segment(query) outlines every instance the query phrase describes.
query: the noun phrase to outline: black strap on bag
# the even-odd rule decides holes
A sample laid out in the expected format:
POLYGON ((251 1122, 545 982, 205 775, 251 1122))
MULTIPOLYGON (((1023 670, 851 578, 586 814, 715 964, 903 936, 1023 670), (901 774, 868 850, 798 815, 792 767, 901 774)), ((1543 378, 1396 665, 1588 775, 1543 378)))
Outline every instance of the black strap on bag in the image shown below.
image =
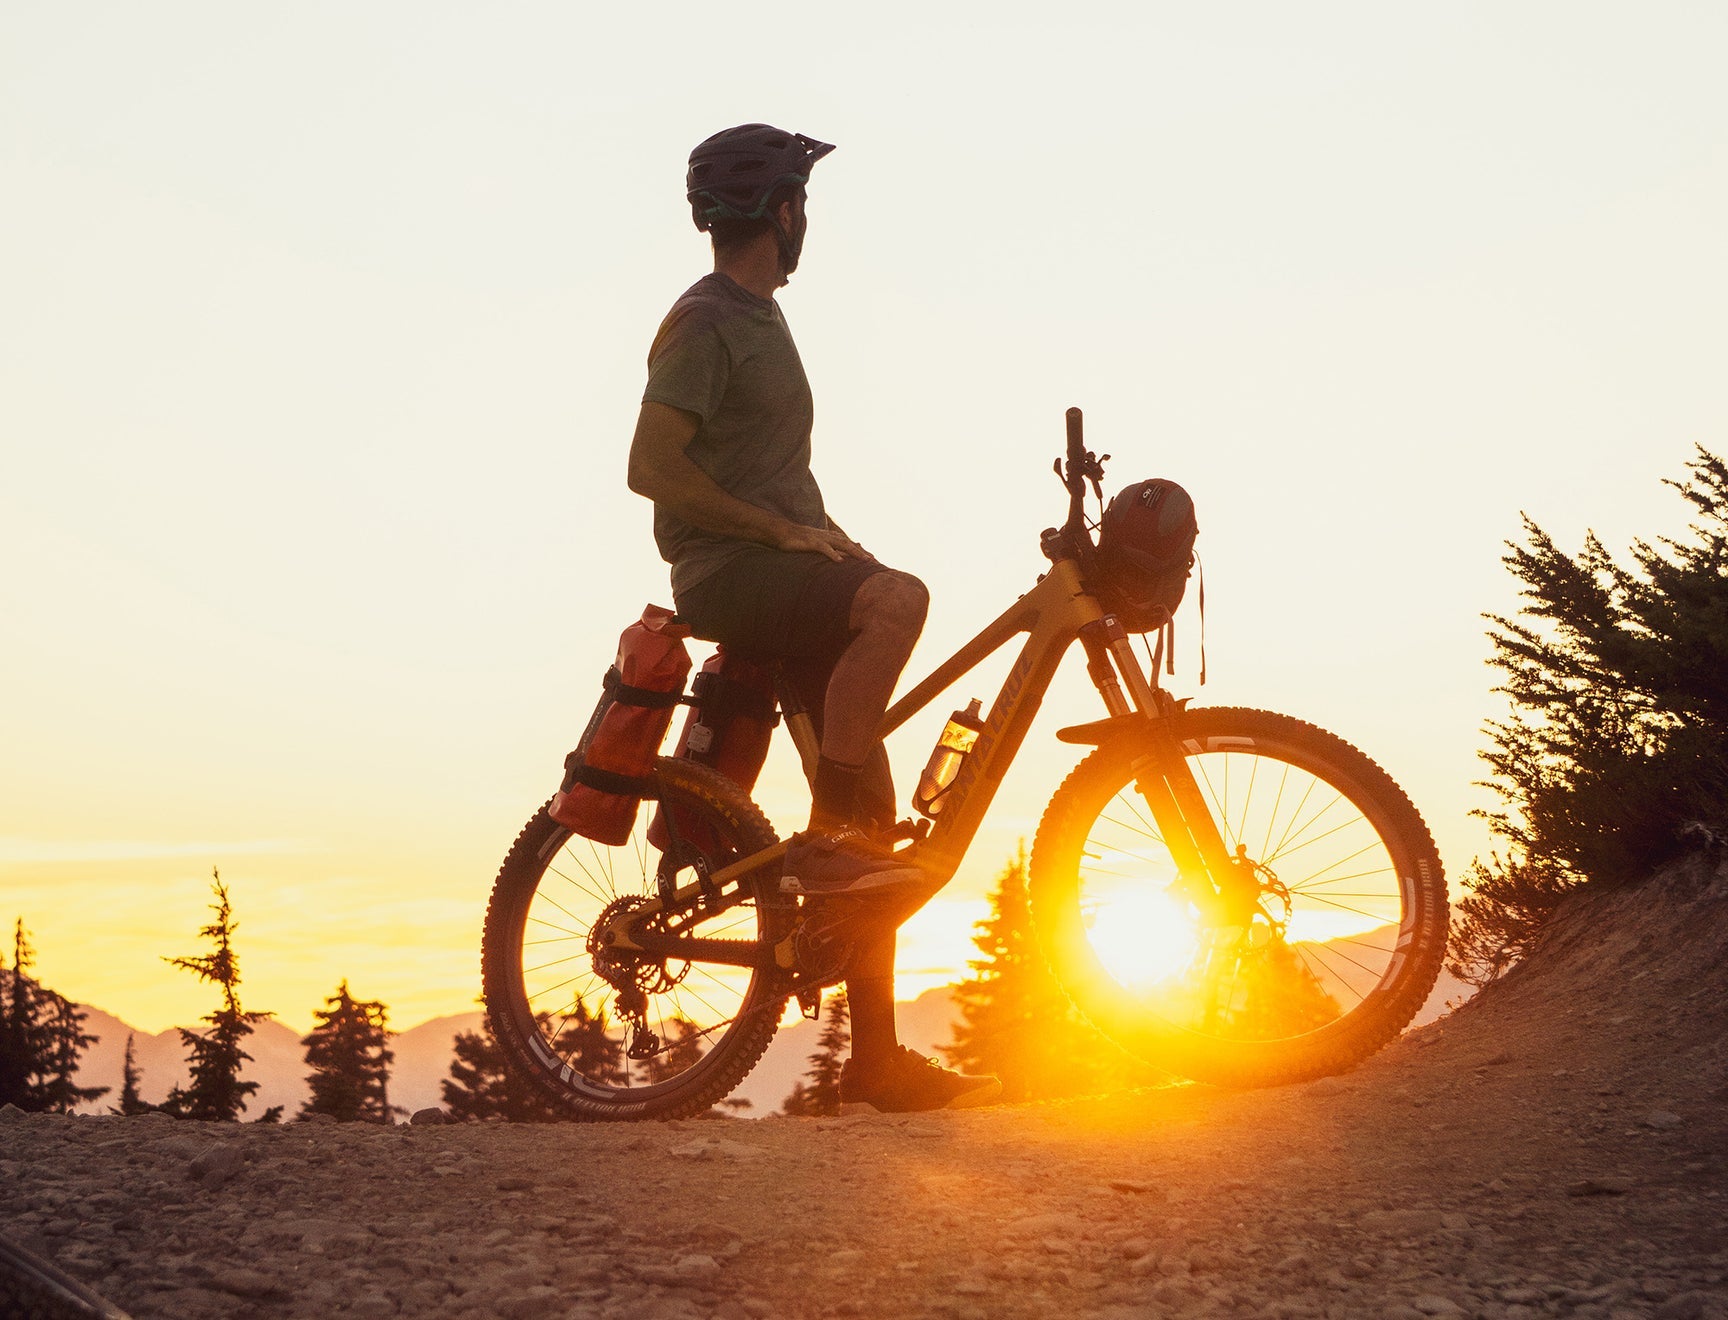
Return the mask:
MULTIPOLYGON (((1151 673, 1155 682, 1162 667, 1170 676, 1175 674, 1175 632, 1173 615, 1157 628, 1157 642, 1155 651, 1142 637, 1151 657, 1151 673)), ((1199 654, 1199 685, 1204 686, 1206 682, 1205 619, 1205 594, 1203 569, 1200 565, 1199 557, 1195 554, 1194 561, 1198 582, 1198 604, 1200 627, 1199 654)))
POLYGON ((692 700, 699 710, 703 722, 711 725, 722 724, 739 717, 749 718, 773 725, 779 721, 778 704, 774 695, 729 677, 722 672, 698 672, 692 684, 692 700))
POLYGON ((675 707, 685 700, 681 690, 658 691, 624 683, 618 669, 615 665, 608 668, 602 679, 602 694, 578 745, 564 760, 565 773, 561 786, 561 792, 567 792, 578 784, 606 793, 627 797, 647 797, 656 795, 657 787, 653 778, 628 776, 587 765, 584 759, 586 751, 608 708, 615 702, 647 709, 663 710, 675 707))
POLYGON ((653 778, 628 776, 584 764, 581 749, 570 752, 565 761, 565 776, 560 791, 568 792, 572 787, 580 784, 605 793, 637 798, 654 796, 658 789, 653 778))
POLYGON ((603 677, 603 690, 614 701, 649 709, 666 709, 679 705, 684 699, 681 691, 664 692, 640 687, 624 683, 616 666, 611 666, 603 677))

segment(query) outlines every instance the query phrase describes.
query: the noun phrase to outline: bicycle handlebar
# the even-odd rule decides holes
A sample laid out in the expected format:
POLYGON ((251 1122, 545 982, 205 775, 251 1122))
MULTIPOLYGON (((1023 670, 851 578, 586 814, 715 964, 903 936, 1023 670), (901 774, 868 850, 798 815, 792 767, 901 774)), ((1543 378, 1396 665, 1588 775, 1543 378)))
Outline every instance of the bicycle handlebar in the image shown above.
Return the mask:
POLYGON ((1083 441, 1083 415, 1079 407, 1069 407, 1066 412, 1066 462, 1064 480, 1069 496, 1069 511, 1063 530, 1070 535, 1084 526, 1085 463, 1086 452, 1083 441))
POLYGON ((1065 472, 1059 462, 1058 470, 1070 495, 1069 515, 1063 529, 1064 533, 1085 532, 1084 501, 1088 480, 1095 496, 1102 500, 1103 463, 1111 457, 1107 454, 1098 457, 1085 448, 1083 436, 1083 413, 1077 406, 1066 410, 1067 455, 1065 472))
POLYGON ((1100 500, 1103 463, 1110 455, 1096 456, 1084 447, 1082 410, 1071 406, 1066 412, 1066 459, 1057 459, 1053 468, 1069 493, 1068 517, 1060 529, 1047 529, 1040 544, 1046 556, 1054 560, 1065 553, 1087 558, 1092 547, 1087 527, 1084 504, 1088 480, 1100 500))

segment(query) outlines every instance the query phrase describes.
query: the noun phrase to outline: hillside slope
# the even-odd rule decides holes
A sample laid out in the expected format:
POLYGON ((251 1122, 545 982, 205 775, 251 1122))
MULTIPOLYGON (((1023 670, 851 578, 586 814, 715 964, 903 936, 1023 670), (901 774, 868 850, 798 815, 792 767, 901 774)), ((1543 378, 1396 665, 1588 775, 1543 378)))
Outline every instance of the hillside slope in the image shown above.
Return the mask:
POLYGON ((141 1317, 311 1316, 598 1317, 602 1320, 853 1316, 975 1318, 1199 1316, 1653 1320, 1728 1318, 1728 867, 1695 857, 1640 887, 1575 899, 1527 963, 1458 1012, 1409 1035, 1351 1075, 1249 1094, 1186 1085, 1081 1101, 893 1118, 588 1126, 337 1127, 174 1124, 173 1120, 29 1117, 0 1110, 0 1212, 14 1233, 141 1317))

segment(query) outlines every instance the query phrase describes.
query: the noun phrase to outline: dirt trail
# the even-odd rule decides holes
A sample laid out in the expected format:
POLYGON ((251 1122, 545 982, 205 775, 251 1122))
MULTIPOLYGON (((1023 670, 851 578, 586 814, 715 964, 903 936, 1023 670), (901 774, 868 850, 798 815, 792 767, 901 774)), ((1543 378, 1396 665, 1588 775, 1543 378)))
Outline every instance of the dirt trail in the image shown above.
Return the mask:
POLYGON ((1410 1316, 1728 1318, 1728 865, 1696 858, 1640 888, 1579 901, 1525 966, 1452 1017, 1411 1035, 1350 1076, 1241 1095, 1188 1086, 1082 1101, 890 1119, 728 1121, 608 1127, 237 1125, 0 1114, 0 1225, 140 1318, 388 1316, 443 1317, 877 1317, 1410 1316))

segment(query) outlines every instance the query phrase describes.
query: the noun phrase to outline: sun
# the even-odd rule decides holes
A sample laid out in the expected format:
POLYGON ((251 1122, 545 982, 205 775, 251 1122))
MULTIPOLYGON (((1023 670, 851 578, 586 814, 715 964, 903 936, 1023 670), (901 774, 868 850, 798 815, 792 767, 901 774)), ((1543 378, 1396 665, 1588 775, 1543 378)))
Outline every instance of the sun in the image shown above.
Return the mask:
POLYGON ((1089 889, 1083 909, 1091 946, 1106 970, 1119 984, 1131 989, 1146 989, 1178 973, 1192 961, 1198 942, 1197 920, 1191 908, 1164 888, 1145 883, 1138 885, 1119 884, 1097 891, 1089 889))

